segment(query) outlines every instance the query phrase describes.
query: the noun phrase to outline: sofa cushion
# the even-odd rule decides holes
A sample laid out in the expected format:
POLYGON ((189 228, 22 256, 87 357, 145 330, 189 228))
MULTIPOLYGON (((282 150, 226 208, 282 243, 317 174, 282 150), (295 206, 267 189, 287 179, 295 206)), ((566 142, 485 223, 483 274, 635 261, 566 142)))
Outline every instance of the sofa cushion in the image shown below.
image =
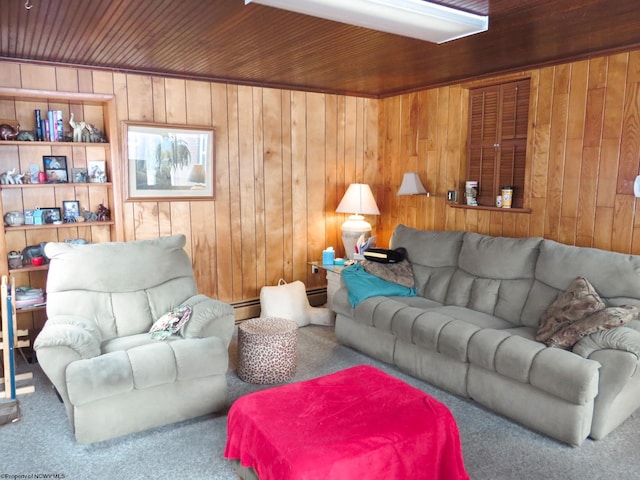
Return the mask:
POLYGON ((448 316, 453 319, 462 321, 481 328, 485 328, 506 329, 514 326, 509 322, 501 319, 493 315, 475 311, 468 308, 448 305, 430 311, 434 311, 448 316))
POLYGON ((407 252, 407 258, 411 263, 415 280, 415 287, 419 295, 443 304, 451 277, 456 269, 464 232, 460 231, 441 231, 419 230, 399 224, 394 230, 390 243, 391 248, 404 247, 407 252))
POLYGON ((461 306, 498 317, 515 325, 520 324, 520 317, 529 291, 533 282, 535 265, 538 253, 539 238, 527 238, 521 239, 501 237, 493 237, 467 232, 464 236, 457 269, 450 282, 444 304, 461 306))
POLYGON ((592 248, 572 246, 545 239, 540 246, 540 252, 535 269, 535 281, 527 300, 522 317, 522 323, 528 326, 537 327, 541 316, 549 305, 575 278, 581 276, 587 278, 604 301, 610 306, 631 305, 640 306, 640 256, 619 253, 592 248))
POLYGON ((418 346, 441 354, 449 358, 465 363, 468 361, 468 350, 469 340, 481 329, 476 326, 441 313, 437 309, 434 311, 428 311, 423 315, 416 317, 412 329, 412 342, 418 346))
POLYGON ((547 341, 557 332, 572 323, 586 317, 595 312, 604 309, 606 305, 602 300, 589 281, 583 277, 576 277, 571 283, 564 293, 559 295, 556 299, 546 310, 540 319, 540 323, 535 340, 543 342, 547 341))
POLYGON ((80 290, 116 292, 132 292, 155 286, 177 277, 193 277, 193 266, 184 248, 187 238, 181 234, 172 236, 162 237, 152 240, 141 240, 129 242, 109 242, 81 245, 66 243, 46 243, 45 252, 52 264, 59 262, 64 263, 65 269, 50 269, 47 280, 47 293, 68 290, 80 290), (126 282, 122 281, 121 272, 127 272, 126 282), (85 282, 90 275, 92 282, 85 282))
POLYGON ((635 307, 623 308, 625 307, 608 307, 576 321, 556 332, 547 342, 548 346, 567 349, 573 347, 574 344, 583 337, 601 330, 605 330, 625 325, 638 316, 638 309, 635 307))

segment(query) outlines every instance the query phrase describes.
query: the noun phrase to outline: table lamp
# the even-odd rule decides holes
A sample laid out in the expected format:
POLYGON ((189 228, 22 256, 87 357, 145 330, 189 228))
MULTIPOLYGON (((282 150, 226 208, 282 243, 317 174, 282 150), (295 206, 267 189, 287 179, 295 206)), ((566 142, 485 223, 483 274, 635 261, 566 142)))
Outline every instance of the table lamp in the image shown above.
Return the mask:
POLYGON ((347 257, 352 260, 355 254, 355 248, 358 240, 362 235, 365 241, 371 236, 372 226, 364 220, 363 214, 374 215, 379 215, 380 213, 369 185, 354 183, 349 186, 344 196, 338 206, 335 212, 342 213, 351 213, 347 220, 341 226, 342 239, 347 257))

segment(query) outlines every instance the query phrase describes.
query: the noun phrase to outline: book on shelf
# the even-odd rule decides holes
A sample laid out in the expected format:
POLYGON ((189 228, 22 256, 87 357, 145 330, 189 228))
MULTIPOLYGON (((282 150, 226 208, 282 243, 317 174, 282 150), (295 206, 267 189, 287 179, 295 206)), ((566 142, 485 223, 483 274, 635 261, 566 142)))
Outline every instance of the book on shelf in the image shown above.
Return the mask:
POLYGON ((40 141, 59 142, 64 141, 64 122, 62 110, 49 110, 47 113, 45 118, 42 118, 42 114, 38 108, 34 112, 36 128, 36 139, 40 141))

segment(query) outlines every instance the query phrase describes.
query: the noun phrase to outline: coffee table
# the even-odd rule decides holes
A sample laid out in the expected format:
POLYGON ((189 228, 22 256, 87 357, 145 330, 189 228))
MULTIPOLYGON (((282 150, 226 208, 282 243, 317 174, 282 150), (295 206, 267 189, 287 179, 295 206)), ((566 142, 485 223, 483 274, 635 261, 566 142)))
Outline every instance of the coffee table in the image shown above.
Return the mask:
POLYGON ((453 416, 446 406, 423 392, 374 367, 362 365, 310 380, 289 384, 249 394, 238 399, 231 407, 228 417, 228 436, 224 456, 229 459, 238 459, 243 468, 253 468, 260 480, 330 480, 359 478, 393 480, 422 478, 448 480, 469 479, 464 466, 458 430, 453 416))

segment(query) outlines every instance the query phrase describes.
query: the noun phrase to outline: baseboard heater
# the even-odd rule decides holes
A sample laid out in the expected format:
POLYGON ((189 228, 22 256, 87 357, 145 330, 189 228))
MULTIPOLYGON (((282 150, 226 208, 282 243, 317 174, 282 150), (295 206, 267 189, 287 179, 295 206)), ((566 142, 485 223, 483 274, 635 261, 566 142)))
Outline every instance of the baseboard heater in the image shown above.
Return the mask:
MULTIPOLYGON (((236 302, 228 302, 234 307, 236 323, 248 319, 258 317, 260 316, 260 299, 258 297, 250 299, 236 302)), ((307 290, 307 295, 309 299, 309 303, 313 306, 320 306, 325 304, 327 300, 327 290, 325 286, 321 288, 311 289, 307 290)))

